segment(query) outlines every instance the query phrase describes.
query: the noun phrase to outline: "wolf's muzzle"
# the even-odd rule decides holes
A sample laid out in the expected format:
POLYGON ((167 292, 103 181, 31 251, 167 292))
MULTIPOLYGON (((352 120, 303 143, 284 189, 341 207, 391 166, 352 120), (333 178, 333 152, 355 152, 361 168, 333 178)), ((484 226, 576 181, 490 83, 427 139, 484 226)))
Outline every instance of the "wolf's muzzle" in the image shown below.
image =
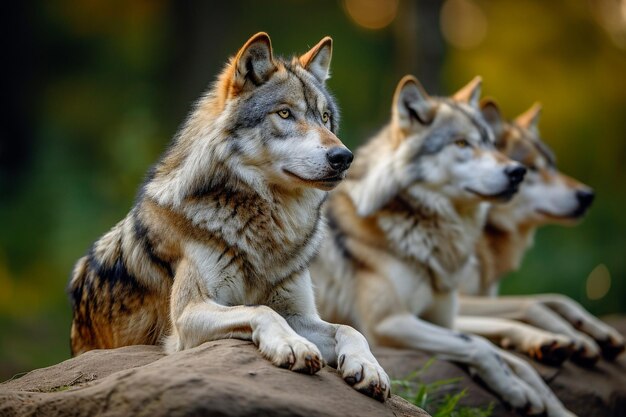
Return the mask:
POLYGON ((334 170, 339 171, 345 171, 350 165, 353 159, 353 154, 347 148, 341 147, 334 147, 327 151, 327 159, 330 165, 334 170))
POLYGON ((574 213, 574 217, 579 217, 583 215, 593 202, 595 195, 593 191, 589 190, 578 190, 576 193, 576 197, 578 202, 578 206, 574 213))
POLYGON ((505 173, 509 180, 511 186, 517 186, 522 182, 527 171, 526 168, 520 165, 505 168, 505 173))

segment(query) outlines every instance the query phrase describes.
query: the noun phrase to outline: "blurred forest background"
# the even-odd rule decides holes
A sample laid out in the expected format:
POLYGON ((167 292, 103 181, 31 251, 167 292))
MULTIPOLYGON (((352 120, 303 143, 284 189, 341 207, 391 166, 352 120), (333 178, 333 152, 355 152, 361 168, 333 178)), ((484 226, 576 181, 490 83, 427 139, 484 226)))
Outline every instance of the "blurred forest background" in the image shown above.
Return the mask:
POLYGON ((268 31, 277 54, 302 53, 328 33, 335 41, 330 85, 344 113, 339 137, 353 150, 388 120, 392 92, 401 75, 415 73, 431 94, 449 95, 479 73, 484 77, 484 95, 497 97, 506 116, 514 117, 539 99, 545 106, 540 128, 547 143, 557 152, 560 169, 595 187, 597 199, 585 221, 575 228, 549 227, 541 230, 522 267, 502 286, 505 293, 562 292, 573 297, 596 314, 626 312, 626 194, 626 0, 569 1, 515 0, 350 0, 340 1, 300 0, 229 1, 101 0, 52 1, 9 2, 4 6, 3 125, 0 150, 0 378, 69 358, 70 306, 64 290, 74 262, 86 252, 91 243, 127 214, 143 175, 162 152, 196 98, 207 88, 227 60, 255 31, 268 31))

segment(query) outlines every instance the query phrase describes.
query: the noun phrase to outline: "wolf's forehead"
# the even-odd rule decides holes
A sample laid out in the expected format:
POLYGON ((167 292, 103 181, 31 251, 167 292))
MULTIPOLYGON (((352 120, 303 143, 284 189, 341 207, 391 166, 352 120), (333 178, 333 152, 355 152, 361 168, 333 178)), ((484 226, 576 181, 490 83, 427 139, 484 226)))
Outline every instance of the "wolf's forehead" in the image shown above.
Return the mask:
POLYGON ((511 143, 507 146, 510 149, 524 149, 528 160, 532 160, 535 163, 539 161, 549 167, 556 167, 556 159, 552 150, 535 134, 527 129, 522 128, 514 124, 511 124, 511 134, 507 135, 506 140, 511 143))
POLYGON ((472 107, 464 108, 459 105, 452 105, 443 100, 438 103, 436 118, 433 123, 420 131, 423 134, 417 134, 412 137, 418 145, 418 150, 415 157, 419 157, 427 155, 433 155, 441 151, 447 146, 459 139, 464 139, 469 141, 482 148, 493 149, 494 145, 493 134, 484 122, 478 119, 476 115, 472 113, 472 107))
POLYGON ((300 66, 289 65, 285 67, 284 71, 280 71, 277 75, 278 80, 283 84, 282 94, 287 97, 297 100, 298 105, 302 111, 309 110, 319 110, 317 109, 332 107, 330 96, 320 84, 314 80, 311 74, 300 66))
MULTIPOLYGON (((326 109, 336 116, 336 107, 330 96, 319 83, 315 82, 307 71, 301 68, 305 73, 298 74, 297 69, 290 69, 285 66, 279 69, 267 82, 256 88, 249 94, 236 103, 230 110, 231 114, 228 120, 238 128, 255 128, 261 124, 268 114, 286 108, 305 114, 306 119, 318 120, 320 112, 326 109)), ((333 117, 331 121, 331 131, 337 131, 337 117, 333 117)))
POLYGON ((492 146, 495 142, 495 138, 492 131, 478 110, 470 106, 463 103, 459 103, 448 99, 443 99, 439 104, 439 118, 442 125, 446 125, 458 130, 458 133, 468 135, 468 139, 475 140, 484 145, 492 146))

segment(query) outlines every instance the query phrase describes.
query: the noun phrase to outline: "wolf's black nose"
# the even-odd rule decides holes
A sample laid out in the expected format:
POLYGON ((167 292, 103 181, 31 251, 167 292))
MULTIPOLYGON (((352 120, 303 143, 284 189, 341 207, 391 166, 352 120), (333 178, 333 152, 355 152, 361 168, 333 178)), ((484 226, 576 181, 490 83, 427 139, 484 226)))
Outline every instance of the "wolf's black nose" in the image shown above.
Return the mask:
POLYGON ((593 201, 595 196, 593 191, 589 190, 578 190, 576 193, 576 197, 579 203, 579 208, 584 211, 586 209, 591 205, 593 201))
POLYGON ((341 147, 334 147, 327 151, 327 158, 330 164, 333 169, 339 171, 343 171, 347 169, 350 165, 353 159, 353 155, 347 148, 341 147))
POLYGON ((526 168, 520 165, 508 167, 505 170, 506 175, 508 176, 509 180, 512 185, 516 185, 522 182, 526 172, 526 168))

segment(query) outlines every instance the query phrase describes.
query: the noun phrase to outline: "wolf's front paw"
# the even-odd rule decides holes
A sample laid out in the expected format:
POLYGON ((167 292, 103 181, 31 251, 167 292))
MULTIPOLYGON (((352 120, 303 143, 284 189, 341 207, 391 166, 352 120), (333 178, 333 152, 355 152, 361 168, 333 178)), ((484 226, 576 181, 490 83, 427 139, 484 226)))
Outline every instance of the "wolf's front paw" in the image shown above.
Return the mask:
POLYGON ((314 374, 320 370, 325 364, 321 354, 319 350, 316 346, 305 339, 300 337, 289 336, 275 341, 271 343, 263 344, 260 347, 261 352, 277 366, 301 373, 314 374))
POLYGON ((578 356, 582 357, 581 365, 593 365, 601 356, 610 361, 615 360, 625 349, 625 341, 623 336, 614 329, 599 320, 593 318, 587 321, 581 319, 574 323, 574 325, 580 333, 578 335, 582 342, 578 356), (592 360, 584 360, 590 357, 592 360))
POLYGON ((625 343, 624 339, 621 335, 618 334, 614 335, 608 335, 606 339, 602 340, 598 340, 598 344, 599 344, 602 351, 602 355, 606 360, 610 361, 614 361, 625 349, 625 343))
MULTIPOLYGON (((501 396, 504 403, 509 407, 525 415, 541 415, 545 410, 545 404, 536 391, 515 374, 508 371, 504 375, 501 382, 496 384, 492 383, 487 383, 491 389, 501 396)), ((477 374, 485 383, 488 379, 478 371, 477 374)))
POLYGON ((568 336, 545 331, 540 329, 528 326, 522 332, 516 333, 504 338, 500 341, 500 346, 505 349, 514 349, 529 356, 538 361, 554 366, 559 366, 576 352, 578 344, 568 336))
POLYGON ((582 333, 578 333, 575 340, 576 346, 575 351, 571 359, 574 362, 581 366, 588 367, 593 367, 599 361, 601 353, 600 348, 593 339, 582 333))
POLYGON ((534 345, 528 352, 529 356, 540 362, 553 366, 559 366, 566 360, 572 356, 576 350, 576 344, 567 337, 555 334, 554 337, 544 340, 539 343, 534 345))
POLYGON ((354 355, 348 355, 342 354, 338 360, 338 370, 346 382, 360 392, 382 402, 390 396, 390 379, 380 365, 374 361, 354 355))

